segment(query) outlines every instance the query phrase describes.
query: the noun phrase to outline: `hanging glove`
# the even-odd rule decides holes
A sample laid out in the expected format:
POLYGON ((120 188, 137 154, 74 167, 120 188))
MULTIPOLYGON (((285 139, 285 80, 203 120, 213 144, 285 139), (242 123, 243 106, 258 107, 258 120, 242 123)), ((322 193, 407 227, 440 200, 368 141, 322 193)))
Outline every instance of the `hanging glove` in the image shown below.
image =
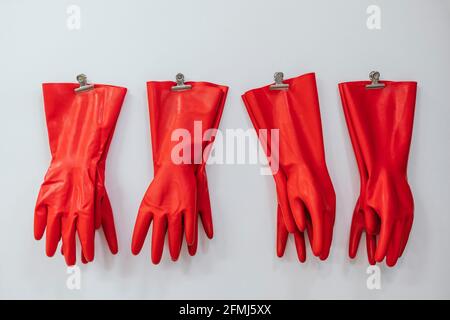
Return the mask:
MULTIPOLYGON (((94 257, 94 233, 96 225, 94 215, 96 191, 99 183, 98 165, 108 145, 126 93, 126 88, 104 85, 96 85, 94 89, 85 92, 75 93, 76 84, 44 84, 43 89, 45 110, 52 160, 39 193, 35 209, 34 232, 36 240, 40 240, 46 230, 46 254, 53 257, 60 239, 62 239, 62 251, 68 265, 74 265, 76 261, 76 244, 75 236, 77 232, 81 243, 83 260, 92 261, 94 257)), ((102 216, 103 226, 108 225, 107 238, 112 238, 110 229, 112 216, 104 213, 106 211, 100 196, 99 200, 102 216)))
POLYGON ((369 263, 381 262, 386 258, 387 266, 394 266, 406 247, 413 220, 413 197, 407 179, 407 165, 411 140, 417 87, 416 82, 400 82, 384 81, 385 87, 376 89, 366 89, 367 81, 358 81, 338 84, 346 120, 360 174, 360 194, 355 207, 350 234, 349 256, 354 259, 363 231, 366 235, 366 243, 369 263))
POLYGON ((335 193, 328 172, 325 159, 318 96, 314 72, 284 81, 290 87, 286 90, 272 90, 267 86, 249 91, 242 96, 249 115, 256 130, 266 129, 268 134, 267 141, 262 141, 260 136, 261 143, 268 146, 267 155, 270 155, 271 161, 278 161, 279 165, 278 171, 274 173, 278 200, 277 239, 277 252, 279 256, 283 256, 288 232, 294 233, 299 260, 304 261, 306 257, 303 232, 307 231, 314 254, 324 260, 328 257, 331 244, 335 213, 335 193), (272 145, 271 129, 279 129, 279 152, 275 152, 272 145))
POLYGON ((174 91, 170 90, 175 84, 175 82, 147 82, 154 168, 154 179, 146 191, 139 210, 133 234, 132 245, 132 254, 138 254, 141 250, 151 223, 153 223, 151 256, 153 264, 157 264, 161 261, 166 231, 168 231, 169 249, 172 260, 177 260, 180 253, 184 232, 191 254, 195 253, 197 237, 197 217, 199 209, 206 233, 212 235, 212 224, 210 212, 210 206, 206 178, 202 171, 204 149, 209 144, 202 141, 206 130, 217 127, 224 104, 227 88, 213 84, 202 82, 191 82, 192 88, 184 91, 174 91), (184 160, 180 162, 177 156, 182 156, 184 160), (201 190, 197 190, 199 185, 203 186, 201 190))

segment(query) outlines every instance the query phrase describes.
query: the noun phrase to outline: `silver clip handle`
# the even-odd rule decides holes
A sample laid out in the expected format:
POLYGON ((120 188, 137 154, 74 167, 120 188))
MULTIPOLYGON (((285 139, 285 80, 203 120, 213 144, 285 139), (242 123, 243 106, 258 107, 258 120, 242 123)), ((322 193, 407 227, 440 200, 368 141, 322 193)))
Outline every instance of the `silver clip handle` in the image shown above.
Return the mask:
POLYGON ((375 89, 384 88, 385 86, 385 84, 379 82, 380 77, 380 73, 377 71, 373 71, 369 73, 369 78, 371 81, 371 83, 366 85, 366 88, 369 89, 375 89))
POLYGON ((173 92, 174 91, 179 91, 188 90, 192 88, 192 85, 186 84, 184 82, 184 76, 182 73, 178 73, 176 76, 176 85, 171 88, 173 92))
POLYGON ((289 88, 289 84, 283 83, 284 77, 284 76, 283 72, 276 72, 274 75, 274 84, 270 85, 269 89, 272 90, 286 90, 289 88))
POLYGON ((87 80, 87 76, 84 74, 80 74, 76 77, 78 84, 79 82, 79 87, 74 89, 75 92, 82 92, 90 90, 94 88, 94 84, 89 84, 87 80))

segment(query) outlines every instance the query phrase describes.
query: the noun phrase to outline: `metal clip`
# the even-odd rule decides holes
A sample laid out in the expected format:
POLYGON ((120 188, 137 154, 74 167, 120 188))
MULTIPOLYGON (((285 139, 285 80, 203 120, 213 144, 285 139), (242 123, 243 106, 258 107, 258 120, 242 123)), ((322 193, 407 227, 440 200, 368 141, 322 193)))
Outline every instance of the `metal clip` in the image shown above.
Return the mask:
POLYGON ((192 86, 184 83, 184 76, 182 73, 178 73, 176 76, 176 85, 171 88, 173 92, 174 91, 178 91, 187 90, 192 88, 192 86))
POLYGON ((78 74, 76 78, 80 86, 79 87, 74 89, 75 92, 82 92, 90 90, 94 88, 94 84, 89 84, 87 81, 87 76, 84 74, 78 74))
POLYGON ((283 72, 276 72, 274 75, 274 79, 275 83, 276 84, 270 85, 269 89, 272 90, 286 90, 289 88, 289 84, 283 83, 283 80, 284 76, 283 72))
POLYGON ((366 86, 367 89, 375 89, 384 88, 385 86, 385 84, 379 82, 380 77, 380 73, 377 71, 373 71, 369 73, 369 78, 371 81, 371 83, 367 85, 366 86))

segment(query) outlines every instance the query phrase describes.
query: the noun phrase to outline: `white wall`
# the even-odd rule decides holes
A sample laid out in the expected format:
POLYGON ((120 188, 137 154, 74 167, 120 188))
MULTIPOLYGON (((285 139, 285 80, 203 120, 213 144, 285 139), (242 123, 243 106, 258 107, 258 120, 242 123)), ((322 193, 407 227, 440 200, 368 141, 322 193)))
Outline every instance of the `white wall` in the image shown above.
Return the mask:
POLYGON ((450 95, 450 1, 388 0, 310 1, 288 0, 168 1, 2 0, 0 6, 0 298, 298 298, 450 298, 450 215, 448 203, 450 196, 449 103, 450 95), (307 264, 298 263, 292 241, 288 246, 286 258, 278 259, 275 254, 275 191, 272 177, 259 175, 259 165, 210 165, 208 169, 216 237, 210 242, 202 234, 198 255, 190 259, 184 247, 180 260, 172 264, 166 250, 161 265, 150 264, 149 242, 137 258, 130 253, 131 236, 138 207, 152 176, 151 154, 145 84, 146 80, 172 80, 177 72, 183 72, 189 80, 205 80, 231 86, 220 128, 250 128, 251 124, 240 97, 244 91, 270 82, 275 71, 283 71, 288 78, 313 70, 317 75, 327 160, 337 196, 336 222, 331 255, 327 261, 320 262, 309 253, 307 264), (38 191, 50 159, 42 102, 41 82, 71 82, 82 71, 95 82, 121 85, 129 88, 108 158, 107 186, 115 213, 120 249, 118 256, 110 256, 102 233, 97 236, 95 262, 82 268, 81 291, 66 289, 66 268, 62 257, 46 258, 44 241, 33 240, 33 211, 38 191), (381 266, 382 290, 366 289, 366 256, 362 245, 358 259, 351 262, 347 256, 350 220, 359 185, 359 178, 339 99, 337 82, 366 79, 370 70, 381 71, 382 78, 396 80, 417 80, 419 84, 416 114, 409 169, 409 175, 416 206, 414 225, 406 252, 394 269, 381 266), (81 7, 81 29, 70 31, 66 26, 66 9, 71 3, 81 7), (381 7, 381 30, 368 30, 366 9, 371 3, 381 7))

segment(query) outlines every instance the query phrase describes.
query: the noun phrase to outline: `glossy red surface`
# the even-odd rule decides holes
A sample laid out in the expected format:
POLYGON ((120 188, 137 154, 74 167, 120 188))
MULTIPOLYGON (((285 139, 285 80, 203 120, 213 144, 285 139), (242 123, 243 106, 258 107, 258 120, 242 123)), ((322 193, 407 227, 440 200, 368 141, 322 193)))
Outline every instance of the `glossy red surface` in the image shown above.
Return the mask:
MULTIPOLYGON (((256 130, 265 129, 279 129, 279 169, 274 175, 278 199, 277 222, 277 253, 280 257, 284 254, 288 233, 294 233, 298 256, 300 261, 305 261, 306 255, 304 232, 308 234, 314 254, 324 260, 328 257, 331 245, 335 215, 335 193, 328 172, 325 160, 319 104, 316 82, 314 73, 309 73, 301 76, 283 81, 289 85, 289 90, 270 90, 269 86, 251 90, 247 92, 242 96, 249 115, 256 130)), ((271 155, 272 161, 276 161, 274 152, 269 130, 266 143, 268 147, 267 153, 271 155)))
POLYGON ((355 258, 362 233, 366 233, 366 244, 369 263, 381 262, 386 258, 387 266, 394 266, 403 253, 412 227, 414 206, 412 193, 407 180, 407 165, 411 141, 417 86, 416 82, 404 82, 382 81, 386 86, 380 89, 366 89, 367 81, 358 81, 338 84, 346 120, 360 174, 360 194, 355 207, 351 226, 349 252, 351 258, 355 258))
POLYGON ((104 171, 107 152, 126 92, 126 88, 104 85, 97 85, 90 91, 75 93, 76 84, 56 84, 43 84, 44 101, 49 141, 52 158, 50 166, 46 174, 38 196, 35 210, 34 231, 35 237, 38 241, 46 232, 46 252, 48 256, 53 256, 62 238, 62 249, 67 265, 73 265, 76 261, 76 234, 78 234, 82 249, 82 259, 85 263, 94 259, 94 233, 96 228, 103 227, 110 248, 113 253, 117 252, 117 238, 115 232, 112 211, 104 186, 104 171))
POLYGON ((132 245, 132 252, 137 255, 142 248, 151 223, 153 223, 151 256, 152 262, 156 264, 160 262, 162 256, 166 232, 168 231, 169 249, 172 260, 177 260, 181 249, 183 234, 185 234, 190 254, 195 254, 197 247, 197 220, 200 215, 206 234, 212 238, 213 232, 211 210, 205 167, 205 156, 196 154, 195 149, 200 146, 201 153, 205 152, 211 141, 202 141, 205 131, 218 126, 223 109, 228 87, 202 82, 187 82, 192 85, 192 89, 181 91, 172 91, 171 87, 176 83, 168 81, 166 82, 148 82, 147 87, 150 118, 154 172, 154 177, 145 194, 139 210, 133 234, 132 245), (177 164, 173 161, 172 152, 177 149, 181 142, 184 150, 190 150, 189 163, 181 163, 177 164), (180 129, 189 134, 192 139, 184 139, 176 140, 172 139, 173 132, 180 129), (200 140, 196 139, 195 126, 196 121, 201 124, 200 140))

